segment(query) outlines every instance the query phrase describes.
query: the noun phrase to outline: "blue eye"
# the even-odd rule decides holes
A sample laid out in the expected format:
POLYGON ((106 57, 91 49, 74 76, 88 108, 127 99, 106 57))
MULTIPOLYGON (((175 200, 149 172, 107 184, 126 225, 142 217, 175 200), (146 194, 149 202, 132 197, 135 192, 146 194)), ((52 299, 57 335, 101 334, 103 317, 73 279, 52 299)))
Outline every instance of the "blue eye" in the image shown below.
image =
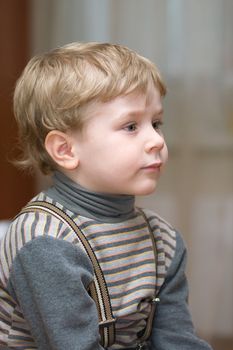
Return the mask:
POLYGON ((127 131, 132 132, 133 132, 137 130, 137 124, 136 123, 132 123, 127 125, 123 128, 127 131))
POLYGON ((163 124, 163 122, 159 120, 156 120, 152 122, 152 125, 155 130, 159 130, 163 124))

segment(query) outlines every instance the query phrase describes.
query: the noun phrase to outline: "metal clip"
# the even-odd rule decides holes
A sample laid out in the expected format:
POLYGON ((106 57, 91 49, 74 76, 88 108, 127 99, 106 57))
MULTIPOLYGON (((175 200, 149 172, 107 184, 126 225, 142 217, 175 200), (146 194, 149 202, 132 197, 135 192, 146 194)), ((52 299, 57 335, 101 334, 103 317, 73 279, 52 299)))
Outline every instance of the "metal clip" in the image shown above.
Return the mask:
POLYGON ((156 297, 152 299, 152 303, 159 303, 160 302, 160 298, 156 297))
POLYGON ((111 318, 113 319, 109 319, 104 321, 99 322, 99 326, 102 327, 106 327, 110 326, 110 325, 115 323, 116 322, 116 318, 111 318))

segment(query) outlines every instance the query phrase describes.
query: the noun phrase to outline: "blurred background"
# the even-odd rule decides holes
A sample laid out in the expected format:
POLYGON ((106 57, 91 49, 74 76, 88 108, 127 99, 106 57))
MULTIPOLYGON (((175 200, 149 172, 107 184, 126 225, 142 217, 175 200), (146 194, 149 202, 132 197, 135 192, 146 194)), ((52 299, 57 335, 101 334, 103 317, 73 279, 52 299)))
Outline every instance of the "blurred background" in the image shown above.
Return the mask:
POLYGON ((164 101, 165 115, 164 131, 169 149, 170 158, 157 191, 153 196, 137 198, 138 205, 150 207, 171 222, 182 234, 186 242, 189 254, 188 273, 190 288, 190 302, 194 323, 198 333, 212 344, 216 350, 233 350, 233 38, 233 0, 227 0, 30 0, 0 0, 0 174, 1 178, 0 227, 3 231, 8 222, 33 195, 48 185, 49 179, 38 174, 34 176, 20 172, 8 161, 17 154, 16 147, 17 133, 12 111, 12 98, 15 82, 27 62, 33 55, 73 41, 108 41, 126 45, 151 59, 157 64, 168 86, 168 94, 164 101))

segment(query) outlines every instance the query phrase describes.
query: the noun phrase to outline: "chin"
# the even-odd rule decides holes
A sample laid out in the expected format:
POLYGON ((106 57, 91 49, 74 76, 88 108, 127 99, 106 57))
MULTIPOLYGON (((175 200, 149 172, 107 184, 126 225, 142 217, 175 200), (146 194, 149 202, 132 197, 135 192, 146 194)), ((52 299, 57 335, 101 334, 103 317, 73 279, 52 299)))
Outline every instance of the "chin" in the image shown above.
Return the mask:
POLYGON ((138 196, 144 196, 149 195, 155 192, 156 188, 157 188, 157 184, 149 184, 151 185, 143 186, 140 188, 138 187, 136 192, 135 195, 138 196))

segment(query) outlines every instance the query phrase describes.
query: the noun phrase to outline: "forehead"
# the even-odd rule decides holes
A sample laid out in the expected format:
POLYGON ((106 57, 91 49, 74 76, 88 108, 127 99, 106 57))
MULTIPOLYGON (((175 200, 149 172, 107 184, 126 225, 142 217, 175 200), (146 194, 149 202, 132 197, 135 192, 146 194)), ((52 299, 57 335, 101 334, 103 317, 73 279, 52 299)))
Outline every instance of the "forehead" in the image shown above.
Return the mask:
POLYGON ((107 102, 97 102, 90 105, 90 108, 88 108, 88 115, 91 119, 91 117, 107 115, 112 118, 117 118, 123 115, 128 115, 144 113, 147 111, 156 114, 162 112, 162 102, 161 95, 159 89, 154 86, 154 84, 149 84, 147 90, 145 93, 138 91, 133 92, 125 95, 121 95, 107 102))

